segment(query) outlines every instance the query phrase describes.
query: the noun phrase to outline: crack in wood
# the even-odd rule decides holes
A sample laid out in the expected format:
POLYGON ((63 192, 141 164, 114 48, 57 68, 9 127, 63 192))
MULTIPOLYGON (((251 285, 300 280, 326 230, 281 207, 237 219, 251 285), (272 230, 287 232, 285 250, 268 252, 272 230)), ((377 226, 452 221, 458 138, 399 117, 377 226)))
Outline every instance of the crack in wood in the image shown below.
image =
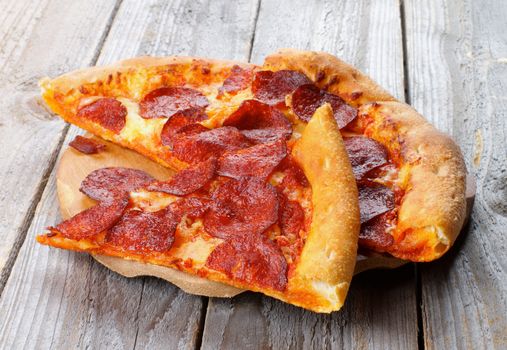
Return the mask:
MULTIPOLYGON (((404 0, 400 0, 400 17, 402 41, 403 63, 403 72, 404 94, 404 99, 407 104, 410 104, 410 80, 407 54, 408 56, 407 39, 406 10, 404 0)), ((417 340, 418 350, 424 350, 424 331, 422 313, 422 295, 421 278, 418 264, 414 264, 414 270, 416 282, 415 286, 417 321, 417 340)))
POLYGON ((204 329, 206 321, 207 311, 208 313, 209 299, 211 298, 206 297, 202 297, 203 302, 202 309, 201 317, 200 317, 198 329, 196 336, 195 350, 203 348, 202 347, 202 343, 203 339, 204 329))
POLYGON ((257 4, 256 11, 254 19, 254 24, 250 41, 250 44, 248 56, 248 61, 251 62, 251 59, 254 46, 255 36, 260 11, 262 0, 258 0, 257 4))
POLYGON ((136 348, 139 331, 140 327, 139 324, 139 314, 142 303, 145 288, 146 278, 147 277, 143 277, 141 291, 139 301, 137 308, 134 322, 136 325, 136 329, 133 346, 133 350, 137 349, 136 348))

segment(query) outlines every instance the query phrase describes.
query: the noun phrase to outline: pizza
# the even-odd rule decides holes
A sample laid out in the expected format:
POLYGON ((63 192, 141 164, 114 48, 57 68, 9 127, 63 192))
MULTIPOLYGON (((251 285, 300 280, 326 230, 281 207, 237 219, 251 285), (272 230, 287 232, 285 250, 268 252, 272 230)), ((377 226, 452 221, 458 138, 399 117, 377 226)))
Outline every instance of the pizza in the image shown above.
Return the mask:
MULTIPOLYGON (((246 137, 235 147, 198 160, 168 179, 158 179, 141 170, 122 167, 107 167, 94 170, 81 182, 80 190, 97 204, 49 229, 49 233, 37 237, 38 242, 56 247, 121 258, 172 268, 203 278, 263 293, 318 312, 329 312, 340 308, 346 295, 354 267, 359 227, 357 197, 351 166, 330 106, 325 104, 315 112, 314 118, 297 141, 280 138, 271 142, 249 142, 246 137), (313 269, 318 261, 319 270, 313 269)), ((189 152, 200 144, 191 142, 189 152)))
MULTIPOLYGON (((315 311, 328 312, 341 308, 352 275, 358 243, 361 254, 373 254, 413 261, 431 261, 443 255, 455 241, 465 218, 465 167, 459 148, 449 137, 439 132, 412 108, 396 100, 362 73, 327 53, 283 50, 266 58, 262 66, 245 63, 186 57, 144 57, 123 61, 111 66, 88 68, 41 81, 43 98, 52 110, 65 120, 118 145, 131 149, 177 172, 173 178, 162 181, 136 169, 118 168, 98 169, 88 175, 81 185, 81 191, 97 202, 95 206, 59 224, 36 238, 43 244, 168 267, 213 281, 260 292, 315 311)), ((94 147, 81 144, 82 149, 96 151, 94 147)))

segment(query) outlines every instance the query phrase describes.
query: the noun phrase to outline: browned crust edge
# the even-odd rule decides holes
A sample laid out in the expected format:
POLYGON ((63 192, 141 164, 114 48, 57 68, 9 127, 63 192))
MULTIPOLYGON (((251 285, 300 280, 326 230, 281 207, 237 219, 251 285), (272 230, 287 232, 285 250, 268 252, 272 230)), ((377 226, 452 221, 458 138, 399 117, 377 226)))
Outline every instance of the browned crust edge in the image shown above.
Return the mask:
POLYGON ((204 63, 218 69, 235 65, 239 65, 245 67, 253 67, 253 64, 229 60, 218 60, 205 58, 182 56, 152 57, 154 56, 142 56, 118 61, 110 65, 89 67, 75 70, 59 76, 53 79, 47 78, 42 78, 39 84, 44 93, 52 90, 67 93, 73 89, 79 89, 81 86, 99 81, 107 81, 111 74, 113 80, 118 73, 123 73, 132 72, 141 69, 163 67, 175 65, 182 66, 189 66, 195 64, 199 65, 204 63))
POLYGON ((283 49, 265 58, 263 69, 275 70, 288 69, 300 71, 316 81, 319 86, 342 97, 346 102, 359 108, 360 113, 366 113, 374 117, 373 137, 391 149, 393 144, 398 145, 401 157, 401 167, 407 171, 405 178, 407 191, 400 208, 397 234, 403 251, 394 251, 390 253, 398 258, 416 261, 429 261, 439 258, 452 246, 463 225, 466 210, 465 187, 466 170, 460 149, 450 137, 438 131, 410 106, 398 101, 368 77, 352 66, 327 53, 283 49))
POLYGON ((325 298, 330 304, 326 307, 318 308, 319 313, 339 310, 344 302, 354 271, 356 261, 359 230, 360 226, 359 213, 358 193, 350 162, 330 105, 326 103, 315 112, 292 151, 293 158, 300 164, 312 187, 312 196, 313 214, 311 227, 292 280, 288 282, 294 286, 293 290, 300 289, 300 293, 307 293, 311 290, 325 298))

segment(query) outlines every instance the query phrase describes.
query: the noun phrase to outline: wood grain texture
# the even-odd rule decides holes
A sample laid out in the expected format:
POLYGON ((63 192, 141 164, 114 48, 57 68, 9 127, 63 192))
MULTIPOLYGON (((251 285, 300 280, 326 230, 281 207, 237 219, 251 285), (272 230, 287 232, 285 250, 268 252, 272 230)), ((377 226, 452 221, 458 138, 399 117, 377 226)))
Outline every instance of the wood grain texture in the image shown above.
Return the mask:
POLYGON ((417 347, 415 309, 406 306, 404 301, 407 297, 413 305, 414 298, 407 291, 413 294, 413 265, 408 265, 397 270, 385 271, 368 271, 355 277, 345 305, 341 311, 330 314, 316 314, 255 293, 245 293, 230 299, 222 299, 210 298, 203 336, 202 349, 257 349, 261 348, 284 349, 411 349, 417 347))
MULTIPOLYGON (((53 225, 60 220, 55 191, 55 172, 52 171, 35 213, 34 219, 28 230, 26 239, 20 251, 0 300, 0 348, 105 348, 109 349, 132 348, 171 348, 194 349, 198 343, 205 299, 185 294, 172 285, 153 278, 127 279, 109 271, 86 255, 53 249, 36 244, 34 238, 36 234, 42 232, 46 226, 53 225)), ((213 55, 247 60, 257 6, 256 2, 241 1, 231 6, 229 2, 203 1, 198 3, 189 1, 153 1, 147 2, 125 1, 121 4, 98 60, 98 64, 105 64, 122 58, 144 54, 161 55, 176 53, 191 55, 213 55), (194 31, 192 36, 187 36, 189 31, 194 31)), ((64 141, 65 146, 81 130, 71 127, 64 141)))
POLYGON ((450 133, 463 149, 468 169, 477 179, 477 193, 468 232, 463 235, 449 254, 437 262, 421 266, 422 308, 425 347, 431 349, 469 348, 478 349, 505 349, 507 345, 507 257, 505 253, 507 245, 507 109, 507 56, 506 23, 507 5, 505 1, 479 1, 437 0, 425 2, 410 0, 404 2, 405 13, 410 101, 415 107, 441 130, 450 133))
MULTIPOLYGON (((344 308, 339 312, 328 315, 319 315, 252 293, 238 296, 230 300, 210 299, 207 312, 202 344, 204 349, 229 348, 233 349, 282 348, 298 349, 315 348, 372 348, 405 349, 417 347, 417 312, 413 264, 396 271, 370 271, 355 277, 344 308)), ((397 1, 326 1, 310 2, 302 1, 263 1, 260 8, 251 59, 256 63, 262 63, 264 57, 279 48, 284 47, 326 51, 335 54, 369 74, 398 98, 404 98, 403 59, 399 5, 397 1)))
POLYGON ((70 2, 61 0, 21 1, 0 1, 0 89, 2 93, 0 97, 0 185, 2 192, 0 199, 0 230, 2 237, 0 244, 0 292, 33 215, 36 203, 47 179, 43 177, 50 171, 65 129, 65 124, 43 108, 40 103, 37 81, 46 74, 59 74, 65 71, 94 63, 99 48, 106 32, 116 5, 115 0, 103 1, 97 0, 82 2, 70 2), (83 32, 83 28, 94 28, 94 31, 83 32))

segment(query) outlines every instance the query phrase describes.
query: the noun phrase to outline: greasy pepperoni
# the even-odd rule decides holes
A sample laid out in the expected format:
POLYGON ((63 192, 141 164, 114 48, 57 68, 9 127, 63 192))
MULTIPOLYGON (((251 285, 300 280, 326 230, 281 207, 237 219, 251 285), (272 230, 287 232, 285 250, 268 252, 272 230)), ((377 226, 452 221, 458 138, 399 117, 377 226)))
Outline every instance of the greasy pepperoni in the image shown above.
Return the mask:
POLYGON ((179 159, 189 163, 195 163, 203 161, 213 156, 218 157, 226 151, 236 150, 250 146, 251 143, 234 127, 221 127, 214 129, 208 130, 199 133, 175 138, 173 145, 173 154, 179 159))
POLYGON ((188 109, 205 109, 209 104, 208 99, 200 92, 191 88, 177 87, 164 87, 152 91, 146 95, 140 103, 140 116, 147 119, 153 118, 170 117, 179 111, 182 111, 188 109))
POLYGON ((276 72, 268 71, 262 71, 256 72, 252 85, 252 90, 256 99, 272 105, 280 104, 284 104, 286 95, 291 93, 300 86, 306 84, 310 84, 313 82, 305 75, 299 72, 288 70, 281 70, 276 72))
POLYGON ((157 181, 150 183, 147 187, 147 191, 154 191, 163 192, 175 195, 182 196, 187 195, 196 191, 205 186, 213 177, 217 166, 217 162, 216 158, 211 158, 207 160, 191 166, 177 173, 169 181, 157 181))
POLYGON ((390 226, 388 219, 390 213, 386 213, 372 219, 366 223, 362 224, 359 237, 359 245, 362 247, 371 249, 375 251, 380 252, 384 251, 390 246, 394 243, 394 238, 386 231, 390 226))
POLYGON ((266 239, 245 239, 243 240, 230 240, 223 243, 214 249, 208 258, 206 264, 207 267, 225 273, 228 277, 241 282, 260 286, 282 291, 287 287, 287 263, 281 251, 277 245, 266 239))
POLYGON ((126 122, 127 110, 120 101, 113 98, 101 98, 79 109, 77 113, 77 117, 87 119, 99 124, 103 127, 117 134, 124 128, 126 122))
POLYGON ((104 231, 110 228, 119 220, 128 204, 129 199, 128 194, 124 193, 124 194, 98 204, 84 211, 61 223, 54 228, 48 228, 51 232, 63 234, 66 238, 75 239, 77 240, 95 235, 104 231))
POLYGON ((378 142, 368 137, 359 136, 355 137, 345 138, 344 141, 354 173, 356 179, 359 180, 367 173, 371 170, 387 163, 387 152, 384 146, 378 142))
POLYGON ((100 143, 93 139, 88 138, 78 135, 69 144, 69 145, 78 151, 85 154, 96 154, 103 150, 106 146, 104 144, 100 143))
POLYGON ((274 187, 259 179, 253 178, 243 178, 239 180, 228 179, 221 183, 218 187, 212 194, 213 207, 204 215, 204 226, 206 231, 212 236, 225 239, 230 237, 247 236, 257 235, 261 233, 277 221, 278 215, 278 201, 276 191, 274 187))
POLYGON ((258 129, 246 130, 241 130, 241 133, 249 140, 254 143, 267 143, 276 141, 276 140, 288 138, 291 134, 282 128, 275 127, 275 128, 258 129))
POLYGON ((240 91, 248 87, 252 80, 252 75, 253 73, 251 69, 244 69, 237 65, 234 65, 231 70, 230 74, 225 80, 222 87, 219 88, 219 93, 226 92, 230 94, 235 92, 240 91))
POLYGON ((194 218, 200 217, 210 208, 212 203, 210 199, 201 197, 187 197, 178 200, 170 204, 171 211, 175 214, 179 222, 183 216, 194 218))
POLYGON ((217 174, 238 179, 244 176, 254 176, 263 179, 269 176, 273 170, 287 154, 286 144, 282 139, 274 142, 270 143, 256 145, 248 148, 235 151, 226 152, 219 158, 217 174))
POLYGON ((291 124, 287 118, 280 111, 269 105, 255 100, 245 100, 239 107, 239 108, 226 119, 223 124, 225 126, 233 126, 239 129, 246 137, 255 142, 271 142, 283 138, 288 139, 292 132, 291 124))
POLYGON ((301 206, 298 202, 289 200, 286 195, 281 192, 278 193, 279 203, 278 222, 283 234, 286 235, 294 235, 298 238, 300 230, 302 230, 304 225, 304 212, 301 206))
POLYGON ((306 176, 301 168, 293 158, 290 156, 282 160, 278 166, 274 171, 282 171, 285 175, 280 186, 285 187, 301 186, 305 187, 310 186, 306 176))
POLYGON ((394 192, 387 187, 379 184, 369 184, 371 185, 358 184, 359 196, 359 203, 360 207, 361 223, 364 223, 377 216, 393 209, 395 204, 394 192))
POLYGON ((308 122, 319 107, 325 103, 330 103, 333 110, 334 117, 339 127, 341 129, 357 117, 357 110, 353 107, 347 104, 338 96, 319 89, 319 88, 312 84, 307 84, 299 87, 295 90, 292 96, 292 107, 295 114, 302 120, 308 122))
POLYGON ((166 209, 163 209, 156 212, 148 212, 137 210, 129 210, 118 222, 118 223, 109 230, 106 236, 106 240, 115 246, 128 250, 138 252, 163 252, 168 250, 172 245, 174 241, 174 235, 178 222, 172 212, 166 209))
POLYGON ((208 130, 203 126, 196 123, 198 122, 207 119, 207 116, 202 109, 185 109, 187 110, 180 111, 176 113, 170 118, 166 121, 162 129, 161 136, 161 141, 163 145, 172 146, 174 138, 181 134, 185 134, 184 130, 187 130, 187 134, 189 128, 192 128, 199 131, 199 132, 208 130), (192 127, 188 126, 193 125, 192 127))
POLYGON ((186 125, 182 127, 175 133, 169 137, 164 140, 165 144, 171 147, 174 147, 174 143, 179 139, 183 139, 179 141, 184 142, 183 138, 186 136, 198 134, 202 132, 208 131, 209 129, 200 124, 197 123, 193 124, 186 125))
POLYGON ((153 182, 155 179, 143 171, 135 169, 116 167, 111 167, 109 168, 103 168, 92 171, 81 183, 80 191, 91 198, 99 201, 110 200, 119 194, 132 191, 153 182))

